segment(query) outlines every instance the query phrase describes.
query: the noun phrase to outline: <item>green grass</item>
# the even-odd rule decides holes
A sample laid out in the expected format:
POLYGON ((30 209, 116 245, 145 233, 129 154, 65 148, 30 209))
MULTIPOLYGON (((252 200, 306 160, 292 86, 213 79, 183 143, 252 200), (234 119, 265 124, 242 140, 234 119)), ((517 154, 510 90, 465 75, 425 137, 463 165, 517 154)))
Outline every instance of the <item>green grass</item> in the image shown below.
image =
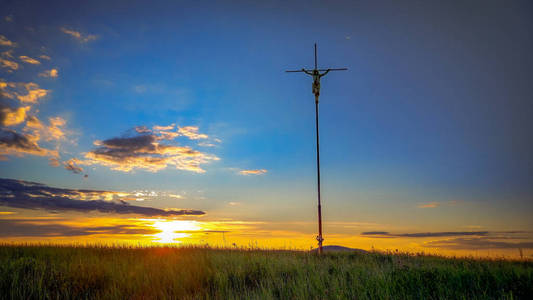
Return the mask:
POLYGON ((195 247, 172 248, 168 247, 140 248, 115 247, 4 246, 0 247, 0 299, 244 299, 485 299, 489 298, 518 299, 533 299, 533 261, 484 260, 463 258, 457 259, 422 255, 374 253, 365 254, 349 253, 331 253, 320 257, 315 254, 296 251, 230 250, 195 247))

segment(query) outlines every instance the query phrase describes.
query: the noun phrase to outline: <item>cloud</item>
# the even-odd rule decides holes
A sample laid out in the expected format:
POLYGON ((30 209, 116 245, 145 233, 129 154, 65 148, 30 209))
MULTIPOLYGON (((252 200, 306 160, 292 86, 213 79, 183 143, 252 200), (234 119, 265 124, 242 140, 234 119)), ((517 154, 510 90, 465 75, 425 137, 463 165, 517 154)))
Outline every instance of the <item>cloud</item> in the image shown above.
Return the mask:
POLYGON ((99 147, 85 154, 85 160, 80 163, 90 165, 96 164, 109 167, 114 170, 127 172, 137 169, 142 169, 154 172, 164 169, 168 166, 173 166, 177 169, 201 173, 205 172, 200 165, 215 161, 220 159, 216 156, 204 153, 184 146, 170 145, 159 143, 160 137, 154 134, 139 134, 132 137, 122 137, 114 138, 102 141, 96 141, 95 145, 99 147))
POLYGON ((34 116, 30 116, 27 120, 25 128, 23 130, 27 132, 31 132, 33 136, 37 137, 38 140, 42 137, 47 141, 59 141, 65 139, 67 134, 65 127, 66 127, 66 120, 60 117, 49 117, 49 125, 45 126, 38 118, 34 116))
POLYGON ((136 126, 134 129, 136 132, 141 134, 146 133, 152 133, 152 129, 151 131, 148 127, 144 126, 136 126))
POLYGON ((416 206, 419 208, 435 208, 441 205, 440 204, 439 202, 431 202, 429 203, 421 203, 416 206))
POLYGON ((190 126, 178 127, 174 124, 166 125, 167 126, 157 125, 153 126, 151 130, 143 126, 147 131, 158 135, 158 138, 168 140, 172 140, 180 136, 186 137, 192 140, 207 139, 210 137, 207 134, 199 133, 199 128, 196 126, 190 126), (174 131, 175 127, 178 130, 174 131))
POLYGON ((27 94, 25 95, 17 95, 17 97, 21 102, 26 103, 36 103, 39 99, 44 97, 48 94, 49 90, 43 89, 40 88, 38 84, 29 82, 31 83, 24 84, 25 90, 26 88, 27 94))
POLYGON ((12 22, 14 18, 13 17, 12 15, 8 15, 4 17, 4 20, 7 22, 12 22))
POLYGON ((41 64, 40 61, 37 60, 27 56, 19 56, 19 59, 24 62, 29 64, 33 64, 36 65, 41 64))
POLYGON ((19 66, 18 63, 0 57, 0 63, 1 67, 10 69, 11 71, 13 70, 17 70, 19 66))
POLYGON ((57 151, 42 148, 37 144, 38 138, 34 136, 26 134, 20 134, 13 130, 7 129, 0 129, 0 159, 6 159, 6 155, 22 156, 26 154, 41 156, 52 156, 57 157, 58 155, 57 151))
POLYGON ((363 232, 360 234, 365 236, 382 237, 387 237, 391 238, 402 237, 418 238, 439 237, 444 237, 465 236, 485 236, 490 232, 484 231, 480 231, 458 232, 433 232, 413 233, 393 234, 388 232, 382 231, 371 231, 369 232, 363 232))
POLYGON ((215 147, 216 145, 217 144, 202 142, 198 143, 198 146, 205 147, 215 147))
POLYGON ((73 226, 62 224, 53 223, 51 224, 43 224, 41 220, 15 219, 0 219, 0 236, 5 238, 6 237, 50 237, 73 236, 103 235, 132 234, 146 235, 158 233, 161 230, 135 225, 130 225, 120 224, 108 226, 73 226))
POLYGON ((25 121, 27 114, 31 107, 29 106, 20 107, 15 109, 5 106, 0 103, 0 125, 3 126, 12 126, 17 125, 25 121))
POLYGON ((479 238, 457 238, 448 240, 432 241, 422 244, 426 247, 433 247, 453 249, 457 250, 472 249, 516 249, 520 248, 527 249, 533 249, 533 242, 531 241, 514 242, 504 241, 499 240, 488 237, 481 237, 479 238))
POLYGON ((83 43, 86 43, 90 41, 96 40, 98 37, 97 35, 89 34, 88 35, 84 35, 81 33, 77 31, 63 27, 61 27, 60 30, 64 33, 69 35, 75 38, 79 41, 83 43))
POLYGON ((74 174, 78 174, 83 172, 83 168, 82 168, 77 165, 80 161, 78 159, 74 158, 72 158, 67 161, 63 162, 64 168, 69 171, 73 172, 74 174))
POLYGON ((39 58, 47 60, 51 60, 51 57, 47 55, 40 55, 39 58))
POLYGON ((365 235, 388 235, 389 233, 390 232, 380 231, 372 231, 368 232, 363 232, 360 234, 365 235))
POLYGON ((193 140, 202 139, 207 139, 208 137, 208 135, 204 134, 199 134, 198 131, 199 130, 197 126, 187 126, 183 127, 179 127, 178 132, 180 135, 188 137, 188 138, 193 140))
POLYGON ((263 169, 258 169, 256 170, 243 170, 239 171, 239 174, 244 175, 261 175, 267 173, 267 170, 263 169))
POLYGON ((174 129, 175 125, 176 124, 170 124, 172 125, 163 126, 157 125, 153 126, 153 130, 156 131, 166 131, 174 129))
POLYGON ((31 82, 27 83, 22 83, 8 82, 0 81, 0 94, 4 97, 12 99, 17 99, 23 103, 36 103, 41 98, 45 97, 49 92, 49 90, 41 89, 39 85, 35 83, 31 82))
POLYGON ((18 45, 16 43, 9 40, 3 35, 0 35, 0 46, 15 47, 18 45))
POLYGON ((65 133, 64 128, 66 124, 66 120, 60 117, 50 117, 49 120, 50 126, 47 127, 47 131, 46 138, 48 140, 59 140, 64 138, 65 137, 65 133))
POLYGON ((461 203, 461 201, 455 200, 450 200, 452 201, 440 202, 432 202, 420 203, 416 206, 419 208, 434 208, 442 206, 453 206, 457 205, 461 203))
POLYGON ((53 167, 59 167, 61 164, 59 160, 55 157, 51 157, 50 159, 49 157, 49 165, 53 167))
POLYGON ((4 128, 0 129, 0 158, 6 160, 6 155, 23 156, 26 154, 41 156, 49 156, 57 158, 59 155, 57 150, 49 150, 38 145, 38 142, 43 138, 47 141, 59 141, 65 139, 66 134, 64 128, 66 121, 59 117, 55 117, 49 118, 50 126, 45 126, 36 116, 27 116, 25 111, 30 107, 24 107, 24 112, 19 112, 18 110, 2 109, 2 113, 0 118, 3 126, 21 123, 22 117, 26 118, 26 124, 21 133, 11 129, 4 128))
POLYGON ((58 77, 58 70, 56 69, 52 69, 44 71, 39 74, 40 77, 49 77, 54 78, 58 77))
POLYGON ((42 209, 50 211, 67 211, 90 212, 96 211, 102 213, 125 214, 135 214, 150 217, 169 217, 189 215, 203 215, 206 213, 199 210, 177 209, 168 210, 157 208, 131 205, 124 201, 108 201, 110 195, 113 196, 118 194, 118 192, 90 190, 82 190, 55 188, 38 183, 19 180, 7 179, 0 179, 0 205, 16 208, 29 209, 42 209), (76 200, 87 197, 97 197, 99 200, 76 200))

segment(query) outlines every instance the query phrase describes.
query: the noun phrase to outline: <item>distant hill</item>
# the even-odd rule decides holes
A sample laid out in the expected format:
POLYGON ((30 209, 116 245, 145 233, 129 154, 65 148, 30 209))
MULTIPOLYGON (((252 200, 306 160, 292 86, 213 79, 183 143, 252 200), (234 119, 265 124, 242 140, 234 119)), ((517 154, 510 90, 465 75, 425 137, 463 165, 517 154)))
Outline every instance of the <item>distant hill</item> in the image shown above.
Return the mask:
MULTIPOLYGON (((323 251, 326 252, 356 252, 361 254, 365 254, 369 252, 367 251, 362 249, 352 248, 336 245, 326 245, 328 246, 323 246, 323 251)), ((314 252, 318 251, 318 248, 316 248, 310 251, 314 252)))

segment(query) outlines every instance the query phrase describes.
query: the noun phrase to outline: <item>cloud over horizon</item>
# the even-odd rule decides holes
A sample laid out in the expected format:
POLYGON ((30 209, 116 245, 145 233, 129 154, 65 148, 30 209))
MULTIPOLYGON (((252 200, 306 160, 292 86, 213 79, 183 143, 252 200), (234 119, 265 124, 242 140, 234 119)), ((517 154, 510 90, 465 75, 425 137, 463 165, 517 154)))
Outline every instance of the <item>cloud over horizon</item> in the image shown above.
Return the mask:
POLYGON ((96 212, 118 214, 134 214, 149 217, 170 217, 192 215, 197 216, 205 214, 205 211, 185 209, 163 209, 150 207, 131 205, 125 201, 115 200, 115 196, 119 192, 91 190, 80 190, 57 188, 49 187, 43 184, 21 180, 7 179, 0 179, 0 205, 16 208, 27 209, 42 209, 50 211, 61 211, 96 212), (97 200, 83 200, 88 198, 97 200))
POLYGON ((434 247, 451 249, 458 250, 486 249, 517 249, 521 248, 526 249, 533 249, 533 243, 531 240, 527 241, 508 241, 507 238, 503 238, 493 237, 480 237, 476 238, 457 238, 445 240, 433 241, 422 244, 426 247, 434 247))
POLYGON ((391 238, 404 237, 416 238, 439 237, 444 237, 465 236, 484 236, 488 234, 488 231, 475 231, 443 232, 431 232, 411 233, 407 233, 395 234, 384 231, 370 231, 368 232, 363 232, 360 234, 364 236, 379 237, 391 238))
POLYGON ((69 237, 78 236, 101 235, 148 235, 160 232, 160 230, 144 226, 119 224, 107 226, 75 226, 57 223, 49 223, 43 224, 43 222, 39 220, 17 219, 0 219, 0 237, 8 238, 9 237, 69 237))

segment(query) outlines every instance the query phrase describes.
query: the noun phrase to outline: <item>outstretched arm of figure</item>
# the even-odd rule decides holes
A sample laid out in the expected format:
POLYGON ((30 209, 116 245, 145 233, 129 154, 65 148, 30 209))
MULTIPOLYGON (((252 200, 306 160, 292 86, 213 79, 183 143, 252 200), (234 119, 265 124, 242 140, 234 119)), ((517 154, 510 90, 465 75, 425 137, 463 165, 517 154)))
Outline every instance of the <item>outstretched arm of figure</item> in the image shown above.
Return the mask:
POLYGON ((307 74, 312 76, 313 74, 313 73, 304 69, 302 69, 303 72, 307 74))
POLYGON ((331 69, 327 69, 324 73, 320 74, 320 77, 322 77, 326 75, 330 70, 331 69))

